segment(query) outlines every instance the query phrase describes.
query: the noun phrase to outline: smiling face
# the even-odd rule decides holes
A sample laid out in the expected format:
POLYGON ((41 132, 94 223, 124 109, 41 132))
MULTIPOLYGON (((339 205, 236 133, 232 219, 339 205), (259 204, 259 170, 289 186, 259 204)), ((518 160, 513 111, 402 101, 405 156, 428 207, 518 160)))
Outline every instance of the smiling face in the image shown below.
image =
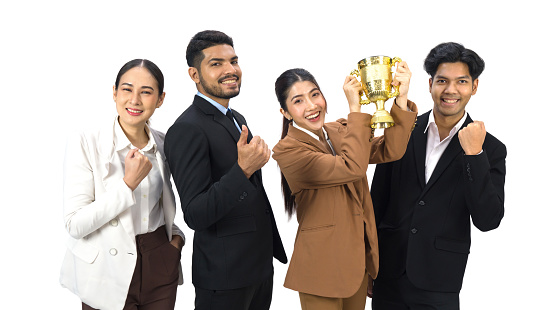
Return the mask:
POLYGON ((192 79, 197 85, 199 91, 227 108, 229 99, 238 95, 240 91, 242 72, 238 64, 238 58, 232 46, 225 44, 221 44, 210 47, 203 50, 204 58, 199 65, 199 69, 191 66, 188 71, 192 79))
POLYGON ((147 69, 143 67, 134 67, 121 76, 118 87, 113 86, 113 98, 116 103, 116 106, 119 117, 119 122, 123 129, 135 127, 140 129, 144 128, 145 124, 153 114, 156 108, 160 107, 163 102, 165 94, 163 93, 159 96, 158 84, 155 79, 147 69))
POLYGON ((325 120, 326 108, 326 101, 323 95, 319 89, 314 83, 307 81, 301 81, 293 84, 289 90, 286 102, 287 111, 281 108, 281 113, 288 119, 292 119, 297 125, 314 133, 320 135, 325 120))
POLYGON ((429 80, 429 87, 434 103, 433 111, 436 119, 444 119, 451 123, 455 123, 463 117, 465 108, 472 95, 476 94, 478 83, 478 79, 473 81, 470 75, 468 67, 465 63, 459 62, 454 63, 443 63, 438 66, 435 76, 429 80))

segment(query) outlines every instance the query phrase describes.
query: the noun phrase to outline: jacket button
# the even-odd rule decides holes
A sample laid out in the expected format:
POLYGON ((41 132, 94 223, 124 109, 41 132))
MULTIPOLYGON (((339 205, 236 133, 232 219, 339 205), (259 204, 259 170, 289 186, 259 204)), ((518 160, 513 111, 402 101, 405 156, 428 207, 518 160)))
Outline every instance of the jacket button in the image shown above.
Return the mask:
POLYGON ((417 203, 421 206, 424 206, 425 204, 425 202, 423 201, 419 201, 419 203, 417 203))
POLYGON ((118 226, 118 221, 117 219, 113 219, 110 221, 110 225, 115 227, 118 226))
POLYGON ((245 199, 248 195, 248 194, 247 192, 243 192, 240 196, 238 201, 241 201, 245 199))
POLYGON ((415 234, 419 231, 415 228, 412 228, 411 231, 412 234, 415 234))
POLYGON ((112 248, 109 250, 109 254, 113 256, 117 255, 118 251, 114 248, 112 248))

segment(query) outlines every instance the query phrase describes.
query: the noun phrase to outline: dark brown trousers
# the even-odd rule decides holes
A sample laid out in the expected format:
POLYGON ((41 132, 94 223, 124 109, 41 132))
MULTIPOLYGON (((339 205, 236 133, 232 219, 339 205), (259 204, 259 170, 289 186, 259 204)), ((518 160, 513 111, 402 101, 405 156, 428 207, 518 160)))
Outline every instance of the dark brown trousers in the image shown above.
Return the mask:
MULTIPOLYGON (((156 231, 136 236, 137 252, 137 258, 135 270, 130 285, 126 301, 123 310, 169 310, 174 309, 179 275, 179 264, 181 256, 181 252, 169 242, 165 231, 165 227, 161 226, 156 231)), ((83 303, 82 303, 82 310, 97 310, 83 303)))

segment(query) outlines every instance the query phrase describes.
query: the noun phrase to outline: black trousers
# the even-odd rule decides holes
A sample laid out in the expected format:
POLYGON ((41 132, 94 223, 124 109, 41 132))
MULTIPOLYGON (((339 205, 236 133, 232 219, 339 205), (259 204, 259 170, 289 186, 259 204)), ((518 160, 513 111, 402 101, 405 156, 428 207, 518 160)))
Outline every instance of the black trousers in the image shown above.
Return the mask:
POLYGON ((272 275, 262 282, 254 285, 243 288, 227 290, 209 290, 195 287, 196 296, 195 299, 195 310, 218 310, 222 309, 231 310, 262 310, 269 309, 271 304, 273 284, 273 275, 272 275))
POLYGON ((410 282, 405 272, 399 279, 381 279, 379 278, 374 281, 372 304, 372 309, 377 310, 459 310, 459 293, 437 292, 423 290, 416 287, 410 282))
MULTIPOLYGON (((135 270, 132 277, 127 298, 123 310, 173 310, 175 304, 179 274, 179 264, 181 256, 180 250, 176 248, 169 242, 165 231, 165 227, 161 226, 156 231, 136 236, 137 252, 137 258, 135 270)), ((82 302, 82 310, 95 310, 95 309, 82 302)))

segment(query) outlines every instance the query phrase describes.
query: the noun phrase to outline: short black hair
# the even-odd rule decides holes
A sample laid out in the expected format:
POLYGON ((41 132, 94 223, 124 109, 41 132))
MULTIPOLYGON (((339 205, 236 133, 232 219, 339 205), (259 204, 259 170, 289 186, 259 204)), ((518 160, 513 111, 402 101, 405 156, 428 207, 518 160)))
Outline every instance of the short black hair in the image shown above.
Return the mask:
POLYGON ((150 61, 146 59, 135 59, 128 62, 122 66, 117 75, 115 83, 115 88, 118 89, 120 80, 123 75, 128 71, 133 68, 137 67, 141 67, 145 68, 149 71, 156 81, 158 86, 158 90, 159 96, 162 95, 164 87, 164 77, 162 72, 157 65, 150 61))
POLYGON ((199 69, 200 64, 204 57, 203 50, 210 47, 217 45, 225 44, 234 47, 232 38, 222 32, 214 30, 206 30, 200 32, 193 36, 189 43, 187 47, 186 54, 186 58, 188 66, 193 67, 199 69))
POLYGON ((433 78, 437 71, 439 65, 443 63, 452 63, 461 62, 467 64, 472 80, 476 80, 484 70, 485 66, 485 62, 478 54, 458 43, 450 42, 442 43, 433 48, 429 53, 424 62, 424 70, 433 78))

